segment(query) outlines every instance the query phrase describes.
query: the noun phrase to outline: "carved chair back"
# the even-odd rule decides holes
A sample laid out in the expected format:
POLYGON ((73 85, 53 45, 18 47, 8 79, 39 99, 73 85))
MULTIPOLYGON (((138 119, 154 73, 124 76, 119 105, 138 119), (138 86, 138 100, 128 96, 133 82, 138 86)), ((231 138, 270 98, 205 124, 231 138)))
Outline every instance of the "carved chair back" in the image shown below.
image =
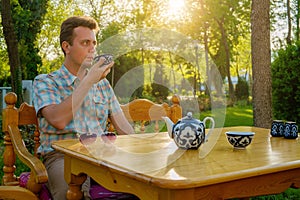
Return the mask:
MULTIPOLYGON (((11 91, 5 97, 6 108, 3 109, 2 114, 2 128, 4 135, 3 171, 4 173, 2 180, 2 186, 0 188, 2 196, 3 194, 13 195, 17 200, 19 197, 24 199, 26 194, 36 199, 42 188, 42 185, 48 181, 48 177, 47 172, 42 162, 39 158, 36 152, 40 144, 38 125, 38 121, 36 115, 34 107, 26 103, 22 103, 19 108, 15 107, 17 100, 17 95, 11 91), (20 179, 15 175, 16 165, 16 154, 23 163, 31 169, 29 179, 23 187, 20 187, 20 179), (27 148, 22 137, 21 128, 19 127, 25 127, 28 125, 34 128, 33 133, 33 137, 34 143, 33 152, 30 152, 27 148), (13 193, 9 191, 15 191, 13 193)), ((10 197, 2 197, 6 199, 10 197)))
MULTIPOLYGON (((146 125, 149 125, 151 132, 160 132, 160 126, 159 122, 164 123, 162 116, 167 116, 175 123, 182 118, 182 109, 180 105, 180 100, 178 96, 174 95, 171 99, 171 105, 164 103, 161 104, 155 103, 147 99, 136 99, 126 104, 122 104, 121 107, 127 120, 131 123, 137 132, 144 133, 146 129, 146 125)), ((113 132, 114 130, 113 126, 109 125, 109 131, 113 132)))

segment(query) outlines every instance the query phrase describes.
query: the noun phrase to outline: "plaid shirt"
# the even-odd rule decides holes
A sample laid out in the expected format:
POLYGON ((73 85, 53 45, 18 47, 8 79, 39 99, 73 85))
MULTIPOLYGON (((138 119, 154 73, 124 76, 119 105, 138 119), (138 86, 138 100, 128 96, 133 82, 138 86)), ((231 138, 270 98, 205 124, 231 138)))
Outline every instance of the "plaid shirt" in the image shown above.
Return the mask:
POLYGON ((40 135, 41 144, 38 150, 39 153, 43 154, 54 150, 51 146, 52 142, 55 141, 65 139, 73 139, 78 137, 77 133, 88 132, 94 132, 100 134, 106 129, 106 122, 109 114, 117 113, 122 111, 114 93, 107 79, 103 79, 92 87, 85 98, 83 103, 76 113, 73 113, 73 119, 63 130, 59 130, 50 125, 46 119, 41 115, 40 110, 44 107, 48 105, 61 103, 65 99, 72 94, 74 89, 78 81, 77 77, 71 74, 63 64, 60 69, 49 74, 41 74, 36 77, 33 84, 34 91, 33 100, 39 121, 39 125, 41 136, 40 135))

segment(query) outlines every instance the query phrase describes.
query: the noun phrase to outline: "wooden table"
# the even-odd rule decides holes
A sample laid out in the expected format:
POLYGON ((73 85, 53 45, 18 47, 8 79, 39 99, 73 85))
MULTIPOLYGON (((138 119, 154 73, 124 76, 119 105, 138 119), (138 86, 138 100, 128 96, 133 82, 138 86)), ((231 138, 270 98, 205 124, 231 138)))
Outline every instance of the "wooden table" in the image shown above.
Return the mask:
POLYGON ((227 127, 213 130, 221 134, 213 150, 204 158, 199 157, 201 149, 195 150, 186 150, 178 149, 173 141, 168 137, 167 133, 149 134, 119 136, 113 144, 103 142, 100 137, 92 145, 84 146, 77 140, 67 140, 55 142, 52 147, 65 154, 65 178, 70 187, 67 198, 77 199, 81 198, 80 185, 85 179, 87 174, 100 184, 111 190, 135 194, 141 199, 173 199, 217 199, 240 198, 261 195, 280 193, 291 187, 300 187, 300 144, 298 139, 288 139, 271 137, 268 129, 249 127, 227 127), (228 142, 225 135, 225 131, 251 131, 256 133, 252 142, 245 150, 234 149, 228 142))

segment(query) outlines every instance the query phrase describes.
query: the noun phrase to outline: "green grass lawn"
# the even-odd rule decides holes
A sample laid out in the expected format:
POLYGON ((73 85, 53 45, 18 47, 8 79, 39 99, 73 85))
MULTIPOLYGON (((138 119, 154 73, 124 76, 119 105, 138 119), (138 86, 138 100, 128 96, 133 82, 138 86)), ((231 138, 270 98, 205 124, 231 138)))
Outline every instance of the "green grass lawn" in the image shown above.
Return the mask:
MULTIPOLYGON (((216 109, 213 113, 209 112, 202 112, 199 114, 195 114, 194 118, 200 118, 202 121, 204 117, 209 116, 213 116, 217 124, 216 126, 219 127, 226 126, 224 127, 233 126, 253 126, 253 117, 252 106, 248 105, 238 105, 240 106, 229 107, 225 109, 216 109), (218 121, 224 121, 224 123, 218 123, 218 121), (220 119, 226 119, 224 120, 218 120, 220 119)), ((252 200, 279 200, 300 199, 300 189, 291 189, 291 188, 280 194, 264 196, 254 197, 250 199, 252 200)), ((2 159, 3 151, 3 137, 0 137, 0 153, 1 157, 0 162, 0 169, 4 168, 3 167, 3 157, 2 159)), ((3 172, 4 171, 0 170, 0 180, 2 181, 3 172)))
POLYGON ((224 108, 216 109, 212 113, 211 111, 201 112, 199 117, 199 114, 197 114, 193 117, 203 120, 206 116, 210 116, 214 118, 216 123, 216 127, 220 127, 239 126, 253 126, 253 115, 252 106, 248 105, 244 105, 246 106, 237 106, 224 108))

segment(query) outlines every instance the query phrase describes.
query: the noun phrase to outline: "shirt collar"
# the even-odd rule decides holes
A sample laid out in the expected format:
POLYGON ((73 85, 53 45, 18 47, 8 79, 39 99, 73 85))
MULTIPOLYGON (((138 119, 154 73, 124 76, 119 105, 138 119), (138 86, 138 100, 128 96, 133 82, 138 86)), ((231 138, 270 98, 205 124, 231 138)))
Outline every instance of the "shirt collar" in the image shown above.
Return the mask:
POLYGON ((65 79, 67 83, 68 86, 72 85, 78 78, 71 73, 69 71, 65 66, 64 63, 61 68, 61 73, 64 78, 65 76, 65 79))

